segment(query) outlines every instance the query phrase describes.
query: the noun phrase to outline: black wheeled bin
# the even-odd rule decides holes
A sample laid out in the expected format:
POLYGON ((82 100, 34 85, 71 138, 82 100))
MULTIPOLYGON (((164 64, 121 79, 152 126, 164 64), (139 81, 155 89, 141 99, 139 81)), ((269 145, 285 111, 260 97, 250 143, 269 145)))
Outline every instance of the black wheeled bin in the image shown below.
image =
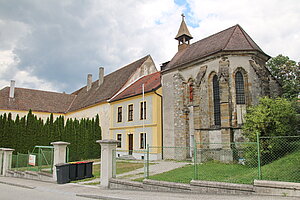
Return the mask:
POLYGON ((78 179, 77 174, 77 165, 74 161, 73 163, 68 163, 70 164, 69 169, 70 167, 69 175, 70 181, 74 181, 78 179))
POLYGON ((86 162, 85 165, 85 178, 89 178, 93 177, 93 173, 92 175, 93 169, 93 162, 86 162))
POLYGON ((78 162, 76 163, 77 167, 77 176, 78 180, 84 179, 85 177, 85 162, 78 162))
POLYGON ((69 174, 70 168, 70 164, 66 163, 63 163, 55 165, 56 167, 57 179, 57 183, 60 184, 69 183, 70 181, 69 174))

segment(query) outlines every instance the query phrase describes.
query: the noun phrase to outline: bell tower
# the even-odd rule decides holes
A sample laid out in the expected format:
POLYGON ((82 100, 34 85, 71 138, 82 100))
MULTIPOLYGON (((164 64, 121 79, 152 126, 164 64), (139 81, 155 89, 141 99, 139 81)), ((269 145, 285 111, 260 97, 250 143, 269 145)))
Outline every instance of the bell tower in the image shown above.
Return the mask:
POLYGON ((185 18, 184 14, 180 15, 182 16, 182 21, 180 27, 176 36, 175 39, 178 40, 178 51, 180 51, 184 49, 190 45, 190 40, 193 38, 188 29, 184 19, 185 18))

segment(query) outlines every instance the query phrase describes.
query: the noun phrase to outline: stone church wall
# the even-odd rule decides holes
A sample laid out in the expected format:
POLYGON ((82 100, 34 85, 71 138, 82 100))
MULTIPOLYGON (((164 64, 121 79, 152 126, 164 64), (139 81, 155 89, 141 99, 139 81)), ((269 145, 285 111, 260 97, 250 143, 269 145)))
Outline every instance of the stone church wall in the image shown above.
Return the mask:
MULTIPOLYGON (((191 146, 191 138, 195 138, 197 142, 212 143, 228 143, 236 141, 242 141, 243 139, 240 129, 244 121, 244 116, 247 106, 257 104, 260 96, 280 95, 280 87, 277 82, 270 74, 266 68, 265 63, 262 59, 255 55, 238 53, 233 55, 225 55, 212 58, 206 61, 181 67, 171 72, 162 74, 164 118, 164 146, 178 146, 187 147, 191 146), (214 126, 214 111, 213 98, 212 79, 214 75, 218 76, 220 92, 221 126, 214 126), (245 100, 245 104, 236 104, 236 98, 235 75, 237 71, 241 72, 244 80, 245 100), (191 127, 190 123, 194 124, 191 127)), ((217 148, 230 149, 230 144, 222 144, 221 147, 209 146, 209 148, 217 148)))

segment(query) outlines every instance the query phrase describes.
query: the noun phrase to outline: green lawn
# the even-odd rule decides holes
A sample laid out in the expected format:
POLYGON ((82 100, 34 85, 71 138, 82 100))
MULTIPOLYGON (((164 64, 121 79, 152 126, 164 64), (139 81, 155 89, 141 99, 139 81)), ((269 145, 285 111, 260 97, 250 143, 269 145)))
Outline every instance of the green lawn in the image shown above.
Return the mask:
MULTIPOLYGON (((258 168, 249 168, 249 167, 237 164, 226 164, 212 161, 207 163, 198 165, 198 180, 202 180, 215 181, 236 183, 247 184, 252 184, 254 179, 258 179, 258 168)), ((300 182, 300 152, 295 152, 269 164, 262 167, 262 179, 269 180, 273 180, 295 182, 300 182)), ((188 183, 194 179, 194 165, 186 165, 186 166, 167 172, 151 176, 148 178, 155 180, 159 180, 173 182, 188 183)), ((141 181, 139 178, 137 181, 141 181)))
POLYGON ((300 151, 293 153, 271 163, 262 167, 262 179, 266 180, 283 181, 292 182, 296 182, 300 183, 300 151))

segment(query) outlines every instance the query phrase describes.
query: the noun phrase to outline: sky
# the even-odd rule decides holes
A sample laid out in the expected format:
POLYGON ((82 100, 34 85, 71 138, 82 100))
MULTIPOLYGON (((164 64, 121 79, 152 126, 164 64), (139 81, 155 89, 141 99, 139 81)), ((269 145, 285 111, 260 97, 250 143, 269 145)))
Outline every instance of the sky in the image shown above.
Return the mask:
POLYGON ((109 74, 117 69, 149 54, 151 55, 158 69, 160 64, 170 60, 177 51, 177 41, 174 40, 181 22, 181 14, 184 13, 189 30, 193 37, 192 43, 237 24, 239 24, 261 48, 264 52, 273 57, 282 54, 298 62, 300 61, 300 0, 168 0, 40 0, 0 0, 0 89, 9 85, 11 80, 16 80, 16 87, 30 88, 51 91, 71 93, 85 85, 88 73, 93 74, 93 80, 97 80, 99 66, 105 67, 105 74, 109 74))

